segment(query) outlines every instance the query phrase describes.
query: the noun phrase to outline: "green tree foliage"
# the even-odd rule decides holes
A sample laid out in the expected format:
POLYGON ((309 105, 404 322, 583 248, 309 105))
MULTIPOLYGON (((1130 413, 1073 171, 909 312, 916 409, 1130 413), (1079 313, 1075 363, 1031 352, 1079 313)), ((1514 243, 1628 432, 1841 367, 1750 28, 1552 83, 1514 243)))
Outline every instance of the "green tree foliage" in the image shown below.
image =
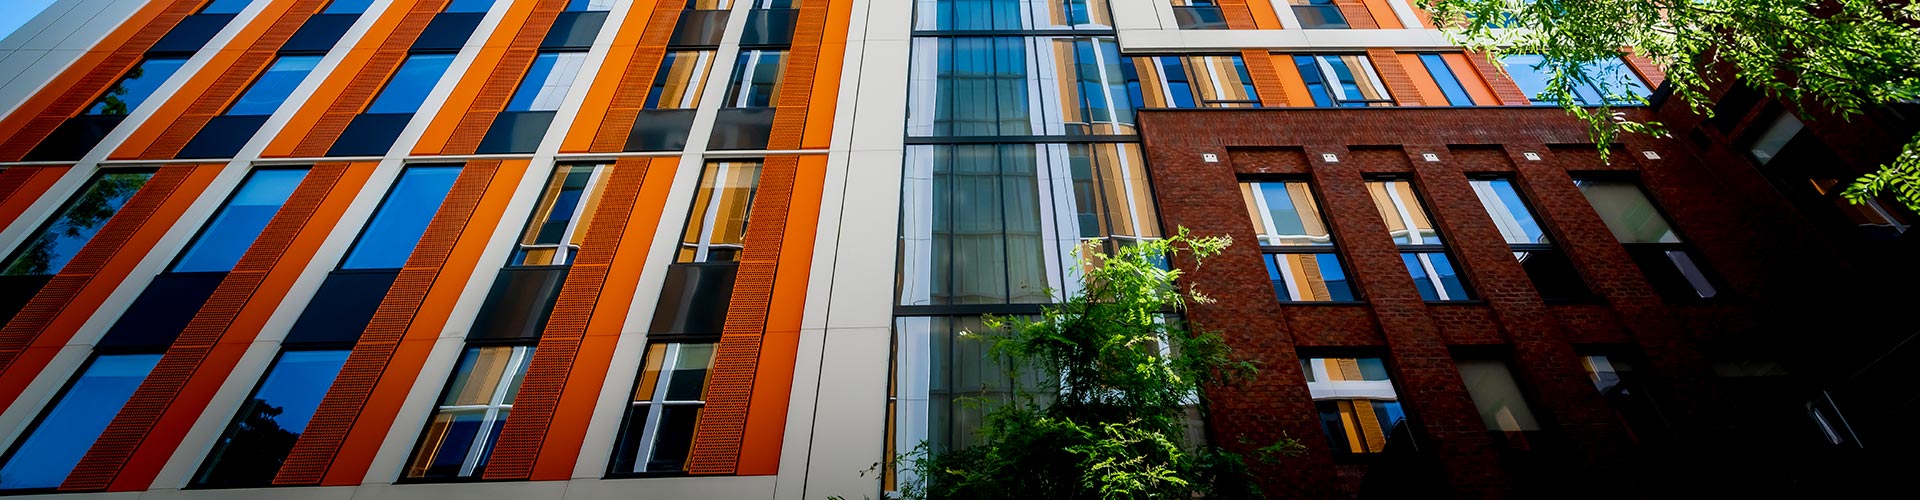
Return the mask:
MULTIPOLYGON (((1624 47, 1652 60, 1664 69, 1674 95, 1700 114, 1712 115, 1704 91, 1724 82, 1716 68, 1726 64, 1737 81, 1787 101, 1824 109, 1845 119, 1885 104, 1920 99, 1920 1, 1891 0, 1419 0, 1454 42, 1496 58, 1503 54, 1540 54, 1552 75, 1544 97, 1559 100, 1565 109, 1590 123, 1597 144, 1609 144, 1618 132, 1662 133, 1658 123, 1636 123, 1606 107, 1582 108, 1569 98, 1575 85, 1591 85, 1605 91, 1622 88, 1622 82, 1596 81, 1576 69, 1589 62, 1618 56, 1624 47)), ((1854 184, 1846 195, 1857 203, 1885 192, 1920 211, 1920 137, 1914 137, 1894 161, 1854 184)))
MULTIPOLYGON (((1173 256, 1186 253, 1196 264, 1231 244, 1228 238, 1194 238, 1184 228, 1174 237, 1121 248, 1113 254, 1082 255, 1084 290, 1061 305, 1048 307, 1036 318, 986 318, 987 332, 968 332, 991 342, 990 354, 1005 359, 1014 380, 1041 380, 1037 387, 1018 387, 1017 396, 986 415, 978 446, 929 455, 924 444, 905 461, 921 482, 901 485, 903 497, 917 499, 1130 499, 1251 498, 1259 496, 1239 455, 1186 442, 1186 409, 1201 398, 1202 389, 1252 374, 1252 364, 1232 359, 1230 350, 1217 333, 1188 330, 1165 318, 1191 301, 1207 301, 1203 294, 1175 285, 1182 272, 1161 267, 1173 256)), ((1257 455, 1297 455, 1299 444, 1289 440, 1259 449, 1257 455)))

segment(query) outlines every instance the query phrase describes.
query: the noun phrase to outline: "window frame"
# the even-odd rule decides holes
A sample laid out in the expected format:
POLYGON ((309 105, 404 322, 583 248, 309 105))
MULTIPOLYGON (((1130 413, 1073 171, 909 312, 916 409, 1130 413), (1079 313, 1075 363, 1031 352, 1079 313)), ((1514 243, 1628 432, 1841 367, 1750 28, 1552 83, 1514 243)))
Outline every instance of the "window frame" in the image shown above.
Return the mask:
POLYGON ((581 248, 572 242, 574 235, 582 229, 583 222, 589 225, 594 214, 588 212, 589 206, 597 205, 596 193, 605 193, 601 186, 611 181, 613 163, 609 161, 557 162, 542 185, 542 192, 528 214, 523 228, 516 239, 505 268, 568 267, 577 256, 581 248), (552 205, 547 197, 547 186, 554 186, 557 181, 561 189, 553 191, 554 202, 567 191, 559 169, 571 167, 591 167, 586 183, 581 188, 579 197, 557 244, 524 243, 528 238, 538 239, 537 227, 545 224, 536 220, 544 206, 547 210, 550 221, 552 205), (547 264, 523 264, 530 254, 529 250, 553 249, 554 253, 547 264))
MULTIPOLYGON (((223 200, 205 220, 196 231, 175 254, 167 266, 162 269, 161 274, 173 274, 231 272, 231 267, 224 271, 180 271, 176 270, 188 254, 193 250, 217 220, 257 173, 267 171, 301 170, 310 176, 313 165, 263 165, 250 168, 245 177, 229 191, 223 200)), ((280 206, 276 209, 275 216, 285 208, 286 200, 282 200, 280 206)), ((300 183, 304 183, 306 179, 304 174, 300 182, 296 184, 294 190, 297 191, 300 183)), ((245 249, 240 257, 244 258, 245 249)), ((291 200, 291 191, 287 200, 291 200)), ((257 233, 254 242, 258 241, 257 233)), ((271 224, 271 216, 267 224, 271 224)))
MULTIPOLYGON (((134 193, 128 197, 127 203, 140 192, 158 171, 158 167, 140 166, 138 167, 105 167, 97 169, 81 187, 66 198, 57 209, 52 212, 10 251, 0 261, 0 273, 11 267, 32 246, 56 223, 65 218, 66 213, 99 182, 108 174, 127 174, 148 173, 148 177, 134 193)), ((0 276, 53 276, 58 274, 60 270, 55 270, 49 274, 0 274, 0 276)), ((114 216, 118 216, 120 211, 125 208, 125 201, 120 208, 115 210, 114 216)), ((112 216, 100 224, 102 229, 112 220, 112 216)), ((89 236, 88 243, 98 235, 99 229, 95 229, 94 236, 89 236)), ((67 263, 62 263, 61 270, 65 267, 67 263)))
MULTIPOLYGON (((218 460, 214 454, 222 451, 220 441, 227 438, 245 418, 245 411, 277 370, 288 353, 299 352, 323 352, 328 351, 345 352, 350 358, 353 346, 351 343, 307 343, 295 344, 284 347, 279 351, 258 378, 248 393, 248 398, 242 401, 240 407, 235 409, 235 414, 221 430, 214 442, 189 478, 185 490, 255 488, 260 486, 226 485, 213 485, 205 483, 205 477, 218 460)), ((332 386, 332 381, 325 390, 321 391, 322 401, 332 386)), ((342 369, 335 372, 335 382, 344 369, 344 357, 342 369)))
MULTIPOLYGON (((1424 200, 1417 182, 1411 174, 1376 174, 1364 176, 1363 185, 1369 187, 1369 199, 1378 208, 1378 201, 1373 199, 1371 184, 1382 183, 1404 225, 1408 228, 1409 243, 1393 242, 1404 264, 1408 264, 1407 259, 1412 258, 1417 259, 1438 298, 1422 297, 1425 302, 1454 304, 1479 302, 1479 296, 1467 274, 1466 266, 1451 251, 1441 230, 1441 219, 1424 200), (1434 228, 1433 242, 1427 243, 1413 228, 1413 212, 1416 207, 1434 228), (1443 264, 1452 270, 1455 280, 1466 297, 1452 298, 1443 283, 1443 276, 1436 267, 1443 264), (1394 190, 1393 183, 1405 183, 1407 192, 1415 196, 1413 200, 1400 199, 1394 190), (1437 263, 1431 258, 1438 254, 1445 262, 1437 263)), ((1413 269, 1408 267, 1409 276, 1417 281, 1417 277, 1411 275, 1413 269)), ((1390 224, 1388 237, 1392 238, 1390 224)))
MULTIPOLYGON (((131 356, 150 355, 155 356, 154 365, 148 368, 139 385, 144 385, 146 379, 152 376, 152 371, 157 367, 164 352, 151 349, 95 349, 79 367, 67 377, 62 385, 46 403, 40 405, 33 417, 0 455, 0 469, 16 458, 21 450, 51 415, 53 411, 71 395, 74 388, 97 363, 100 358, 107 356, 131 356)), ((18 495, 56 492, 58 486, 47 488, 0 488, 0 495, 18 495)), ((125 409, 125 405, 138 390, 137 384, 133 392, 129 392, 127 401, 121 401, 121 407, 116 413, 125 409)), ((97 443, 100 435, 96 434, 90 446, 97 443)), ((68 469, 68 478, 74 470, 68 469)))
POLYGON ((1711 267, 1703 264, 1689 237, 1675 224, 1675 220, 1637 174, 1612 171, 1572 171, 1568 174, 1574 182, 1576 190, 1581 192, 1589 210, 1593 210, 1615 242, 1623 248, 1648 284, 1661 297, 1670 302, 1708 302, 1725 300, 1731 295, 1724 282, 1711 267), (1590 197, 1578 186, 1584 182, 1619 183, 1635 189, 1667 227, 1668 231, 1678 242, 1640 242, 1632 243, 1621 241, 1604 216, 1600 216, 1590 197), (1680 291, 1663 288, 1642 265, 1639 254, 1655 252, 1667 253, 1667 261, 1685 278, 1678 262, 1672 262, 1672 254, 1676 252, 1684 256, 1697 272, 1702 283, 1687 281, 1692 293, 1683 296, 1680 291), (1699 296, 1701 284, 1706 285, 1713 294, 1708 296, 1699 296))
MULTIPOLYGON (((1382 428, 1384 444, 1381 451, 1354 452, 1346 443, 1333 440, 1335 436, 1328 432, 1318 404, 1322 399, 1313 398, 1311 390, 1314 384, 1337 382, 1332 380, 1315 380, 1311 371, 1311 361, 1317 359, 1377 359, 1386 375, 1386 381, 1348 381, 1353 382, 1385 382, 1386 387, 1393 391, 1393 403, 1399 407, 1401 418, 1394 422, 1405 421, 1411 440, 1418 442, 1423 440, 1417 418, 1409 407, 1407 393, 1398 381, 1393 358, 1388 353, 1376 348, 1352 347, 1305 347, 1295 352, 1299 367, 1303 370, 1303 378, 1309 393, 1309 404, 1315 408, 1314 419, 1329 443, 1329 452, 1335 464, 1373 464, 1385 459, 1385 446, 1392 443, 1392 427, 1386 425, 1382 428)), ((1356 398, 1327 397, 1327 401, 1352 401, 1356 398)))
MULTIPOLYGON (((366 239, 368 232, 396 193, 397 189, 409 171, 416 168, 452 168, 456 170, 455 179, 456 184, 460 173, 464 173, 465 163, 420 163, 416 164, 405 164, 389 186, 380 201, 364 220, 354 238, 338 260, 333 272, 383 272, 397 270, 401 267, 347 267, 348 260, 352 258, 362 241, 366 239)), ((429 228, 433 218, 437 217, 440 209, 444 206, 446 197, 451 195, 451 188, 448 193, 441 198, 441 202, 434 208, 434 215, 429 217, 429 228)), ((418 239, 416 239, 413 250, 418 250, 418 239)))
MULTIPOLYGON (((1566 261, 1569 269, 1573 272, 1582 293, 1564 297, 1547 297, 1542 293, 1543 302, 1550 304, 1592 303, 1597 297, 1578 265, 1573 262, 1565 250, 1558 247, 1554 242, 1562 239, 1557 233, 1553 224, 1548 223, 1532 203, 1529 194, 1524 190, 1518 177, 1512 173, 1498 172, 1496 173, 1470 173, 1467 177, 1470 185, 1484 209, 1485 199, 1481 197, 1479 189, 1475 185, 1480 182, 1506 181, 1520 203, 1520 209, 1526 211, 1540 231, 1545 242, 1535 243, 1520 243, 1506 242, 1511 253, 1548 253, 1559 254, 1561 259, 1566 261)), ((1541 291, 1529 272, 1529 282, 1535 286, 1536 294, 1541 291)), ((1494 215, 1489 211, 1490 218, 1494 215)))
MULTIPOLYGON (((639 369, 625 395, 625 402, 620 423, 607 463, 604 479, 648 477, 674 477, 691 475, 685 470, 649 471, 647 466, 657 448, 662 417, 667 406, 697 407, 704 412, 708 400, 663 400, 672 382, 672 369, 678 366, 680 350, 687 345, 705 345, 712 349, 712 356, 709 360, 706 376, 701 385, 701 395, 710 397, 711 383, 721 341, 720 337, 709 335, 650 335, 647 344, 642 350, 639 369), (648 409, 635 452, 633 472, 615 470, 620 461, 618 455, 622 451, 621 446, 629 432, 635 409, 643 407, 648 409), (666 345, 654 391, 646 401, 635 401, 634 397, 646 378, 647 357, 654 345, 666 345)), ((690 446, 694 436, 689 436, 690 446)))
MULTIPOLYGON (((1330 106, 1320 106, 1316 99, 1314 107, 1344 108, 1349 107, 1394 107, 1399 105, 1379 74, 1376 65, 1370 56, 1364 53, 1340 52, 1342 53, 1296 53, 1292 54, 1296 71, 1300 69, 1299 58, 1305 57, 1314 61, 1314 75, 1326 91, 1330 106), (1330 57, 1334 58, 1349 57, 1359 57, 1365 71, 1372 89, 1384 97, 1377 99, 1368 99, 1363 96, 1357 99, 1346 97, 1345 83, 1339 80, 1336 73, 1329 75, 1335 66, 1326 59, 1330 57)), ((1306 73, 1302 72, 1300 76, 1308 86, 1310 97, 1312 97, 1311 84, 1306 73)), ((1355 87, 1363 84, 1356 75, 1355 87)))
POLYGON ((503 410, 511 411, 513 404, 502 401, 510 391, 517 401, 518 389, 524 381, 525 371, 521 370, 523 360, 529 369, 538 339, 514 339, 506 342, 477 340, 466 342, 457 358, 421 427, 415 444, 405 459, 395 484, 479 482, 483 479, 479 461, 483 457, 491 459, 494 429, 506 422, 497 415, 503 410), (432 432, 433 421, 449 408, 463 410, 481 409, 483 415, 480 426, 476 431, 462 462, 460 472, 453 476, 443 477, 410 475, 432 432), (469 352, 490 347, 506 347, 511 349, 508 361, 496 388, 485 405, 442 405, 461 376, 461 363, 469 352))
POLYGON ((1283 305, 1352 305, 1366 303, 1366 297, 1351 266, 1340 250, 1339 238, 1335 235, 1334 222, 1328 217, 1318 194, 1319 188, 1311 178, 1305 177, 1287 176, 1278 177, 1240 178, 1236 183, 1244 186, 1250 184, 1255 191, 1252 197, 1258 206, 1248 208, 1262 214, 1260 220, 1249 222, 1265 226, 1274 224, 1264 215, 1271 213, 1266 198, 1258 193, 1260 184, 1281 184, 1298 183, 1305 187, 1313 202, 1317 217, 1327 230, 1328 242, 1323 245, 1269 245, 1261 237, 1268 235, 1266 227, 1255 227, 1255 242, 1267 266, 1277 265, 1272 260, 1284 255, 1311 254, 1316 255, 1331 255, 1339 265, 1341 273, 1345 278, 1352 300, 1335 300, 1321 301, 1280 298, 1276 292, 1276 299, 1283 305))

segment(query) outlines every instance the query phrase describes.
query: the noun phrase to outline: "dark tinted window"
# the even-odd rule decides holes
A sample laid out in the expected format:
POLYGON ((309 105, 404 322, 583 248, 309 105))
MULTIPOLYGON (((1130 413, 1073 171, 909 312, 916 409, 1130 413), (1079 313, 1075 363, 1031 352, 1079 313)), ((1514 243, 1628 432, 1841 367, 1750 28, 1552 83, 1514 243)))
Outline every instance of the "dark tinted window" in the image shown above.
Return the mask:
POLYGON ((405 170, 344 260, 342 267, 348 269, 366 269, 399 268, 405 263, 461 171, 459 166, 415 166, 405 170))
POLYGON ((94 115, 126 115, 133 111, 186 62, 186 58, 149 58, 130 71, 117 83, 106 91, 93 106, 88 109, 85 114, 94 115))
POLYGON ((0 275, 49 275, 58 273, 64 266, 152 176, 152 172, 124 172, 102 171, 75 198, 71 199, 58 215, 45 226, 0 269, 0 275))
POLYGON ((346 350, 324 351, 296 351, 283 353, 254 394, 243 404, 239 413, 214 448, 194 483, 207 486, 269 486, 280 466, 305 428, 350 353, 346 350))
POLYGON ((775 50, 742 50, 739 55, 729 84, 724 107, 734 108, 751 107, 770 107, 774 105, 774 98, 778 93, 779 85, 784 67, 785 51, 775 50))
POLYGON ((172 268, 172 272, 222 272, 231 270, 306 175, 307 169, 271 169, 253 172, 189 246, 181 258, 172 268))

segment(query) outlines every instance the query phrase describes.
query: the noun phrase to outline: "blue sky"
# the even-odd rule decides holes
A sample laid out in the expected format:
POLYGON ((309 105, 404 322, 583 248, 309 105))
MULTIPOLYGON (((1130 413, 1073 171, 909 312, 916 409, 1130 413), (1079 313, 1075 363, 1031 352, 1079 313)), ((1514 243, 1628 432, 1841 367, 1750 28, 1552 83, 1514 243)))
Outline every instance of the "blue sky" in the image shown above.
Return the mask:
POLYGON ((10 35, 17 29, 54 2, 54 0, 5 0, 6 8, 0 8, 0 39, 10 35))

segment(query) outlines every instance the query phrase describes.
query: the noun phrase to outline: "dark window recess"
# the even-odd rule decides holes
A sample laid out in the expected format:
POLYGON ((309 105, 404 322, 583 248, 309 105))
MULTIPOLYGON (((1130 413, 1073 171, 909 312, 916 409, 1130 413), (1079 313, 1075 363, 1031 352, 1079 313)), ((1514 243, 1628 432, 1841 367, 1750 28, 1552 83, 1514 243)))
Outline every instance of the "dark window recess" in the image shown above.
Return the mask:
POLYGON ((608 13, 604 11, 569 11, 559 13, 541 45, 543 49, 589 48, 599 33, 608 13))
POLYGON ((78 161, 94 148, 107 135, 125 119, 125 115, 80 115, 68 119, 57 128, 24 157, 22 161, 78 161))
POLYGON ((1629 244, 1624 247, 1644 274, 1651 286, 1667 300, 1679 302, 1698 301, 1718 294, 1711 291, 1718 281, 1706 276, 1705 271, 1693 259, 1692 255, 1681 246, 1669 245, 1629 244), (1696 286, 1693 280, 1689 278, 1687 271, 1691 271, 1707 284, 1709 292, 1703 297, 1702 288, 1696 286), (1683 264, 1690 269, 1682 270, 1683 264))
POLYGON ((684 10, 669 41, 669 46, 718 46, 722 38, 729 12, 725 10, 684 10))
POLYGON ((624 150, 631 152, 648 151, 679 151, 685 148, 687 138, 697 109, 653 109, 640 111, 634 124, 624 150))
POLYGON ((180 151, 176 158, 231 158, 238 153, 268 119, 271 115, 230 115, 212 117, 195 136, 180 151))
POLYGON ((1748 86, 1736 83, 1714 106, 1714 116, 1706 121, 1722 133, 1730 132, 1734 126, 1746 117, 1764 96, 1761 92, 1754 90, 1748 86))
POLYGON ((207 43, 236 16, 232 14, 197 14, 185 17, 172 29, 149 49, 148 53, 192 53, 197 51, 207 43))
POLYGON ((775 108, 725 108, 719 110, 710 142, 709 148, 716 150, 761 150, 767 147, 775 112, 775 108))
POLYGON ((339 343, 346 344, 356 342, 386 295, 398 273, 397 269, 372 271, 336 271, 328 275, 286 337, 284 343, 339 343))
POLYGON ((328 151, 327 156, 382 156, 386 154, 413 117, 413 113, 395 113, 391 114, 363 114, 356 116, 328 151))
POLYGON ((654 334, 718 335, 722 333, 738 267, 734 261, 713 263, 677 264, 670 266, 650 330, 654 334))
POLYGON ((791 45, 794 29, 797 23, 798 9, 754 9, 749 11, 741 41, 742 46, 767 45, 791 45))
POLYGON ((1544 301, 1551 302, 1578 302, 1590 300, 1593 296, 1576 270, 1563 252, 1557 249, 1530 250, 1515 249, 1516 256, 1544 301))
POLYGON ((531 153, 535 151, 546 134, 555 113, 551 111, 530 111, 528 112, 502 112, 496 118, 476 150, 477 154, 523 153, 531 153))
POLYGON ((102 348, 165 348, 179 335, 226 276, 226 272, 207 272, 203 273, 171 273, 158 275, 120 317, 96 346, 102 348))
POLYGON ((543 266, 539 267, 509 268, 501 270, 468 335, 468 339, 531 339, 540 337, 569 269, 564 266, 543 266))
POLYGON ((441 50, 456 51, 465 45, 486 13, 462 13, 444 12, 436 15, 416 39, 411 49, 415 51, 426 51, 441 50))
POLYGON ((1174 6, 1173 9, 1179 29, 1188 30, 1211 29, 1225 29, 1229 28, 1219 7, 1210 5, 1202 6, 1174 6))
POLYGON ((4 325, 11 320, 13 316, 31 300, 46 283, 52 279, 54 275, 7 275, 0 277, 0 325, 4 325))
POLYGON ((318 14, 310 17, 295 34, 290 37, 282 46, 280 50, 284 52, 329 52, 358 19, 359 14, 318 14))

